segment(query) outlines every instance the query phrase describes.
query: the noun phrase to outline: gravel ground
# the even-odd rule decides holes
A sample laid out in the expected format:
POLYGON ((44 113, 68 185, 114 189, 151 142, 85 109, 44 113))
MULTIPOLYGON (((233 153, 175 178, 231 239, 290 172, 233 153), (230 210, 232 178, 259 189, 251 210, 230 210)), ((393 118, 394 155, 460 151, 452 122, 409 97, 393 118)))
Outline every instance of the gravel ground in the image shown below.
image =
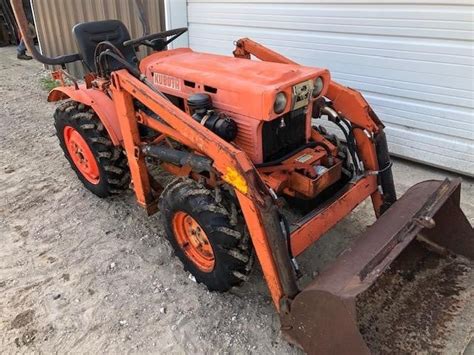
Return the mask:
MULTIPOLYGON (((44 73, 38 63, 16 61, 14 48, 0 48, 0 190, 0 353, 65 353, 283 353, 296 354, 300 352, 280 338, 278 321, 258 265, 244 286, 225 294, 209 293, 204 286, 194 283, 184 271, 164 238, 158 215, 148 218, 136 204, 132 193, 104 200, 98 199, 83 188, 69 167, 60 150, 52 123, 53 105, 46 102, 46 93, 38 82, 44 73)), ((417 272, 405 272, 396 265, 381 279, 363 302, 362 329, 367 340, 376 353, 425 353, 474 354, 474 349, 467 347, 473 335, 474 304, 474 264, 463 259, 441 258, 428 253, 412 268, 417 272)), ((355 235, 374 220, 369 202, 364 203, 300 258, 305 282, 337 256, 355 235)), ((397 160, 394 169, 399 193, 419 181, 453 175, 445 172, 397 160)), ((472 224, 474 220, 474 183, 472 179, 464 179, 462 205, 472 224)))

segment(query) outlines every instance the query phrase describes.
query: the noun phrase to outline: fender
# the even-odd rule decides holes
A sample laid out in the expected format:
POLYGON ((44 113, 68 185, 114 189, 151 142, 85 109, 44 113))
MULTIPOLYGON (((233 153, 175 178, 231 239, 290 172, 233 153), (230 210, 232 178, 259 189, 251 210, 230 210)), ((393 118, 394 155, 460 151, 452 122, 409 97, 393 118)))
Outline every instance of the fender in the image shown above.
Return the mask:
POLYGON ((95 111, 108 133, 112 141, 115 146, 121 146, 123 139, 115 106, 111 98, 101 91, 93 89, 89 89, 84 85, 79 85, 78 89, 71 87, 59 87, 52 90, 48 96, 48 102, 55 102, 67 99, 69 98, 90 107, 95 111))

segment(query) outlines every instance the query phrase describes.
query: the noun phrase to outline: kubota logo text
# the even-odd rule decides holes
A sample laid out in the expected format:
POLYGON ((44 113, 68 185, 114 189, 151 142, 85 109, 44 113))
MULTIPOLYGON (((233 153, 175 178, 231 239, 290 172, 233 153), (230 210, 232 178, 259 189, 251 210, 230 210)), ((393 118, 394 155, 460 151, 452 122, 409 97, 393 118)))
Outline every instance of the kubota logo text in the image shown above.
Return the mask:
POLYGON ((181 88, 179 79, 174 77, 159 73, 154 73, 154 84, 156 85, 163 86, 176 90, 180 90, 181 88))

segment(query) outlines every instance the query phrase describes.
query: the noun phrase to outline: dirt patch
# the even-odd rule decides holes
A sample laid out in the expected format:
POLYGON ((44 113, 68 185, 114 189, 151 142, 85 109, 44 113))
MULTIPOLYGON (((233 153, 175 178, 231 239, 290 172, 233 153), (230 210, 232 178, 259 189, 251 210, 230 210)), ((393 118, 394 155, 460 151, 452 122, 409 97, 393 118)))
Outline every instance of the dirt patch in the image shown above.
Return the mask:
POLYGON ((11 323, 11 327, 12 329, 16 329, 24 327, 32 322, 35 314, 34 310, 29 309, 19 314, 15 317, 11 323))
POLYGON ((394 348, 403 353, 410 353, 415 349, 420 352, 433 353, 443 353, 447 342, 457 326, 456 321, 460 314, 466 310, 466 305, 472 298, 473 264, 460 258, 442 257, 415 244, 410 246, 395 262, 389 270, 364 294, 359 298, 357 306, 362 334, 375 353, 392 353, 394 348))

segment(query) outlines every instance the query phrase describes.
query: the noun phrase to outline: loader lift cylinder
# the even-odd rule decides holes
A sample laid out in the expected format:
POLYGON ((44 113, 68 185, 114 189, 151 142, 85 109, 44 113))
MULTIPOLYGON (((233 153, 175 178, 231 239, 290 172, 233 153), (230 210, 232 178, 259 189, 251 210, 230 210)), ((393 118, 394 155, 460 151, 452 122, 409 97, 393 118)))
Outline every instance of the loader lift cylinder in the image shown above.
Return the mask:
POLYGON ((381 207, 381 214, 383 214, 389 207, 395 203, 397 199, 393 176, 392 169, 392 163, 390 158, 388 146, 385 133, 383 129, 379 129, 381 130, 375 135, 375 143, 378 163, 379 167, 378 182, 382 189, 383 199, 383 203, 381 207))
POLYGON ((144 154, 150 157, 166 162, 181 166, 189 165, 194 170, 197 172, 204 172, 202 171, 210 172, 212 169, 212 160, 208 159, 208 158, 191 153, 189 153, 174 149, 160 146, 146 145, 142 150, 144 154))

